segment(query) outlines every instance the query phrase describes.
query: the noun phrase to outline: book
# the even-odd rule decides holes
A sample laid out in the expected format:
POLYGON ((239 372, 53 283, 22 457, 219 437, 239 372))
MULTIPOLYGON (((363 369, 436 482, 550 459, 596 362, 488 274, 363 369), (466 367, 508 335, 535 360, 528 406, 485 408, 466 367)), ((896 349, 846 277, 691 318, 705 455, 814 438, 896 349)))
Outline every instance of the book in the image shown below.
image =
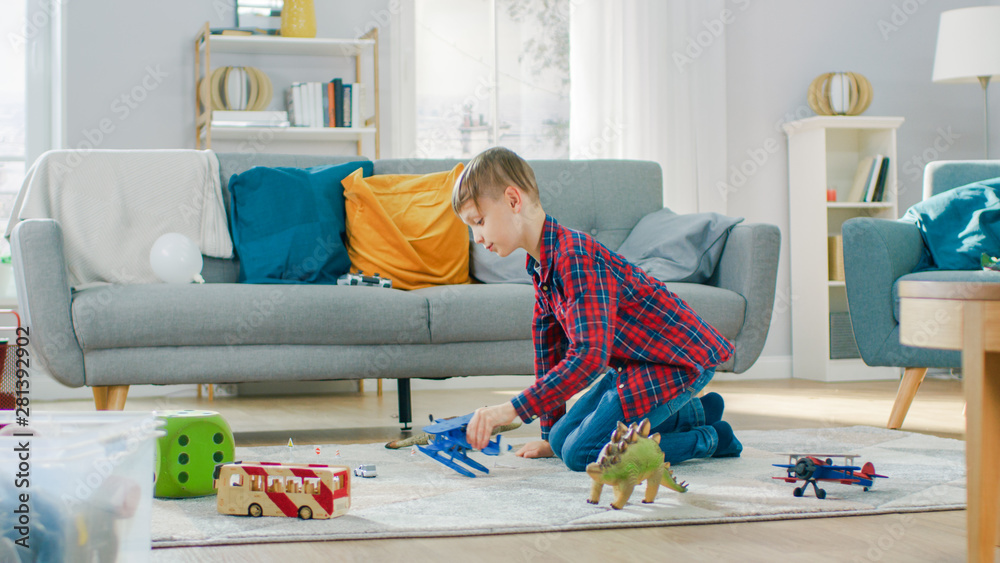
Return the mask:
POLYGON ((325 84, 320 84, 322 104, 321 110, 322 118, 322 127, 330 127, 329 114, 329 107, 330 101, 328 89, 325 84))
POLYGON ((312 118, 310 109, 311 105, 311 99, 310 90, 307 83, 301 83, 299 87, 301 91, 301 95, 303 103, 302 107, 303 125, 305 127, 311 127, 311 122, 312 118))
POLYGON ((879 174, 872 201, 875 202, 879 202, 883 201, 884 191, 885 185, 887 181, 889 158, 884 156, 881 163, 879 174))
POLYGON ((211 28, 209 32, 213 35, 240 36, 265 35, 272 35, 276 34, 276 30, 268 30, 257 27, 239 27, 237 28, 211 28))
POLYGON ((343 127, 343 114, 342 110, 344 102, 343 97, 343 83, 341 78, 333 78, 336 109, 334 113, 335 119, 334 127, 343 127))
POLYGON ((309 82, 305 86, 308 98, 307 101, 309 119, 308 120, 308 127, 316 127, 317 118, 316 103, 317 105, 316 93, 314 87, 314 83, 309 82))
POLYGON ((883 155, 875 155, 871 173, 865 192, 864 202, 873 202, 873 200, 878 181, 879 174, 881 170, 882 163, 885 158, 883 155))
POLYGON ((343 127, 352 127, 352 84, 343 84, 344 91, 343 95, 344 105, 342 109, 343 115, 343 127))
POLYGON ((323 127, 323 104, 321 83, 312 81, 311 86, 314 98, 313 102, 314 104, 314 123, 313 127, 319 128, 323 127))
POLYGON ((865 201, 866 191, 872 172, 875 157, 871 156, 867 156, 860 159, 856 169, 855 175, 846 202, 861 202, 865 201))
POLYGON ((288 112, 284 111, 245 111, 215 110, 212 115, 212 125, 226 127, 285 127, 289 126, 288 112))
POLYGON ((329 106, 327 109, 328 113, 328 127, 335 127, 335 113, 336 107, 333 81, 324 84, 328 92, 329 106))
POLYGON ((351 122, 353 127, 364 127, 365 125, 361 116, 361 104, 362 84, 358 83, 355 83, 352 88, 351 113, 351 122))
POLYGON ((306 108, 302 83, 295 83, 292 85, 293 93, 293 104, 295 111, 294 125, 298 127, 302 127, 306 126, 306 122, 305 118, 306 114, 306 108))
POLYGON ((302 93, 303 105, 303 125, 307 128, 312 126, 311 98, 312 100, 311 91, 308 83, 301 83, 300 88, 302 93))

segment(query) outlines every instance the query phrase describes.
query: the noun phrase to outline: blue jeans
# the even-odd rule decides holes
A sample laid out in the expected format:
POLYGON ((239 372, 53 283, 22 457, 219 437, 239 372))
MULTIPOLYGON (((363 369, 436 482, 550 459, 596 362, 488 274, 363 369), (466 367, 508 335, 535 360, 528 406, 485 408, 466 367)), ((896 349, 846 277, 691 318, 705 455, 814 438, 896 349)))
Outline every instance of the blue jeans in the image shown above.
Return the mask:
MULTIPOLYGON (((573 471, 584 471, 587 464, 594 462, 620 421, 627 423, 639 421, 625 421, 617 386, 619 373, 610 368, 593 387, 583 395, 563 417, 553 425, 549 435, 549 442, 554 453, 573 471)), ((652 431, 661 433, 660 445, 668 462, 675 463, 694 458, 711 456, 716 450, 719 439, 714 428, 705 425, 704 412, 700 400, 692 400, 711 379, 716 370, 707 369, 686 389, 676 397, 640 417, 650 419, 652 431)))

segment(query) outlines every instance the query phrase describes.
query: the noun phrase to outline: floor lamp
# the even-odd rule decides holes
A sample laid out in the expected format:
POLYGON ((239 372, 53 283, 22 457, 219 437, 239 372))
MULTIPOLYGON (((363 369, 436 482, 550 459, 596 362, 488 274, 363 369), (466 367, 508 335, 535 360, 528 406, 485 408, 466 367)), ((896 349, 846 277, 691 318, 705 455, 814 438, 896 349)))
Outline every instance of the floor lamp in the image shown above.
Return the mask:
POLYGON ((989 125, 987 92, 990 79, 994 76, 1000 76, 1000 6, 985 6, 950 10, 941 13, 932 80, 937 83, 963 83, 978 82, 982 85, 984 104, 984 143, 985 157, 989 160, 989 125))

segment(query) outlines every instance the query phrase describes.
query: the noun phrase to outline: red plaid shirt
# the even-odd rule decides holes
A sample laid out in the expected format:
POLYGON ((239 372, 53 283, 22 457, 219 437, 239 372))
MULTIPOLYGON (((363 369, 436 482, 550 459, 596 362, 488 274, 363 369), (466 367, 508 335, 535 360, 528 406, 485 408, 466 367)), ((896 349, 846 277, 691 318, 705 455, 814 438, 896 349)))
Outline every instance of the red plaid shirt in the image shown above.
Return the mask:
POLYGON ((540 418, 542 438, 546 439, 552 426, 565 412, 566 401, 592 383, 610 367, 620 372, 618 391, 625 417, 629 422, 645 416, 655 407, 673 398, 690 385, 703 371, 727 361, 732 356, 732 345, 665 285, 587 235, 559 225, 551 216, 547 216, 543 231, 539 262, 528 256, 527 267, 533 279, 536 296, 533 323, 536 382, 511 401, 524 422, 540 418))

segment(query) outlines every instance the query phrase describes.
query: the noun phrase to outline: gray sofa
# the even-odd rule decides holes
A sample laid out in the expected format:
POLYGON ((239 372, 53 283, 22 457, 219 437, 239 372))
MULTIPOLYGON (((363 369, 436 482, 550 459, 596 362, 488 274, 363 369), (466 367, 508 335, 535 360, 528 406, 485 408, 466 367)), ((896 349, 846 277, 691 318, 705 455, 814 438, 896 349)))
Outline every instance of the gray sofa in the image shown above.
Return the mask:
MULTIPOLYGON (((371 378, 398 378, 400 423, 410 423, 409 378, 533 374, 531 327, 533 287, 519 284, 480 284, 436 287, 412 291, 323 285, 253 285, 237 283, 238 262, 205 257, 204 284, 109 285, 71 293, 68 285, 59 223, 48 218, 20 221, 10 235, 21 315, 30 331, 34 356, 58 381, 70 387, 93 386, 97 408, 123 408, 129 385, 255 382, 371 378)), ((764 344, 771 318, 780 241, 778 228, 764 224, 740 224, 732 230, 714 275, 706 285, 673 283, 670 287, 735 345, 735 356, 719 369, 742 373, 755 362, 764 344)), ((532 161, 546 211, 566 226, 591 234, 614 250, 644 215, 662 208, 662 180, 659 166, 648 161, 532 161)), ((267 154, 218 154, 226 209, 230 176, 257 165, 304 167, 352 161, 358 158, 267 154)), ((425 173, 450 169, 457 160, 380 160, 374 162, 374 173, 425 173)))

